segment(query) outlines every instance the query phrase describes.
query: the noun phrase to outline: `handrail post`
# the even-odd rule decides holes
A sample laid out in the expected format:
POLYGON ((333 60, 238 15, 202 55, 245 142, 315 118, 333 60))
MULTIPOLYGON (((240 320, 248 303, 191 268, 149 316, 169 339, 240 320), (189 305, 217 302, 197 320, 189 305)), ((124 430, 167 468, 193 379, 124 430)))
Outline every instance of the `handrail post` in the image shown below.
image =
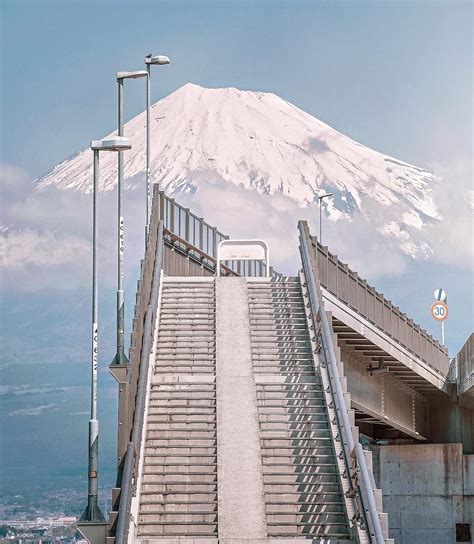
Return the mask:
POLYGON ((184 237, 187 242, 190 242, 190 235, 189 231, 190 223, 190 210, 191 209, 187 208, 185 210, 186 213, 185 218, 185 235, 184 237))

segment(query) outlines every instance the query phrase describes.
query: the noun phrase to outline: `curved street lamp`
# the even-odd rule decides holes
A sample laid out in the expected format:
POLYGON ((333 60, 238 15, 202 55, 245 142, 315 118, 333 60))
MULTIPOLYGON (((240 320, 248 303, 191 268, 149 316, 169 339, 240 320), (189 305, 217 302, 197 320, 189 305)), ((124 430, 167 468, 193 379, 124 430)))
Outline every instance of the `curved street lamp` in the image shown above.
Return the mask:
POLYGON ((146 100, 147 104, 146 123, 147 128, 146 139, 147 143, 146 148, 146 213, 145 244, 147 243, 149 224, 150 202, 150 147, 151 143, 150 111, 151 89, 151 83, 150 78, 151 74, 150 69, 151 65, 156 65, 158 66, 170 64, 170 60, 169 57, 162 55, 153 56, 150 52, 145 58, 145 63, 148 77, 147 78, 147 95, 146 100))
MULTIPOLYGON (((117 348, 116 354, 111 364, 114 366, 121 365, 119 370, 123 369, 128 362, 124 348, 124 302, 123 279, 123 261, 124 239, 123 198, 124 169, 123 160, 123 154, 121 150, 118 150, 118 188, 117 239, 117 318, 116 346, 117 348)), ((124 136, 123 108, 123 90, 124 80, 129 79, 136 79, 147 77, 148 74, 146 70, 140 70, 138 71, 125 71, 117 72, 116 76, 118 89, 117 131, 119 137, 124 136)))
POLYGON ((98 286, 97 282, 98 218, 98 190, 99 168, 99 152, 104 151, 113 151, 117 152, 131 149, 130 141, 126 138, 118 136, 111 138, 92 141, 90 146, 93 152, 93 260, 92 283, 92 342, 91 365, 91 402, 89 426, 89 453, 88 476, 88 504, 82 515, 79 524, 82 533, 88 536, 90 541, 96 541, 99 533, 105 531, 105 520, 98 504, 98 448, 99 426, 97 416, 97 384, 98 362, 98 286))

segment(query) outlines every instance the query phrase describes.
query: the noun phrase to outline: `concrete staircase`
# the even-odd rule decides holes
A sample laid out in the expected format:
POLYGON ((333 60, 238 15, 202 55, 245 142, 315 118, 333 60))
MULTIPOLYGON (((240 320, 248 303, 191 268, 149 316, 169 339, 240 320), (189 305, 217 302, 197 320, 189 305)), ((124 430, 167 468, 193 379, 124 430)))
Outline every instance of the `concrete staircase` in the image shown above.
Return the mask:
POLYGON ((253 367, 256 386, 264 483, 268 537, 291 538, 330 539, 330 542, 350 541, 350 533, 337 460, 333 446, 320 376, 315 371, 313 361, 313 348, 311 344, 299 278, 283 278, 279 281, 259 280, 248 282, 253 367))
POLYGON ((315 543, 369 542, 352 521, 354 513, 353 499, 348 496, 349 480, 346 475, 325 376, 318 364, 316 340, 310 324, 300 279, 165 277, 163 281, 151 374, 148 389, 143 444, 129 542, 160 543, 233 544, 237 542, 279 544, 283 541, 295 544, 310 540, 315 543))
POLYGON ((199 278, 164 278, 162 291, 154 371, 149 392, 142 469, 139 484, 140 488, 137 536, 139 540, 166 539, 176 537, 199 538, 217 538, 216 394, 215 389, 215 300, 213 279, 199 278))

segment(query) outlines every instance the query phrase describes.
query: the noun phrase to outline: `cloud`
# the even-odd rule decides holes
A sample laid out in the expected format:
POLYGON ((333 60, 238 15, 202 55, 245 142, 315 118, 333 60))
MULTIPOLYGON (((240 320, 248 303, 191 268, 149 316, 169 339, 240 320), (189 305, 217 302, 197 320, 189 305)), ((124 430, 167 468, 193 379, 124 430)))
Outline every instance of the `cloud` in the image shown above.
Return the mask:
POLYGON ((459 157, 454 159, 449 163, 438 163, 431 165, 434 172, 443 179, 443 184, 435 188, 434 197, 438 205, 443 218, 441 222, 432 225, 427 231, 427 237, 434 250, 433 260, 466 269, 474 269, 474 186, 473 157, 459 157))
MULTIPOLYGON (((268 196, 222 181, 216 181, 212 184, 202 183, 198 176, 192 179, 199 188, 194 194, 179 194, 180 203, 191 208, 196 215, 203 217, 212 225, 217 225, 220 231, 235 238, 262 238, 269 243, 272 264, 276 270, 286 274, 296 274, 301 265, 298 247, 298 237, 297 224, 300 219, 308 220, 312 234, 319 234, 319 210, 317 206, 301 207, 292 199, 280 194, 268 196)), ((398 240, 387 238, 375 230, 362 215, 355 213, 351 220, 336 220, 323 216, 323 240, 332 250, 337 249, 342 259, 347 262, 356 270, 373 278, 378 275, 402 273, 405 269, 407 258, 400 249, 398 240)))
POLYGON ((72 236, 62 238, 52 231, 48 230, 41 232, 28 228, 21 230, 15 230, 5 227, 1 229, 0 248, 0 266, 7 271, 21 271, 30 266, 43 267, 71 265, 85 258, 89 252, 89 244, 83 239, 72 236))
MULTIPOLYGON (((91 247, 92 195, 70 190, 61 190, 51 185, 40 190, 26 172, 12 165, 0 164, 0 192, 2 196, 0 228, 0 268, 2 288, 29 291, 72 289, 80 288, 90 285, 91 269, 91 247)), ((99 195, 99 273, 102 284, 112 287, 116 282, 117 198, 116 191, 108 191, 99 195)), ((126 244, 125 250, 126 274, 135 274, 143 254, 143 218, 144 198, 140 191, 132 190, 127 193, 125 212, 126 228, 125 232, 126 244), (142 220, 136 220, 140 215, 142 220)))
MULTIPOLYGON (((434 199, 442 217, 441 221, 431 219, 415 211, 409 214, 401 206, 399 221, 367 197, 362 213, 352 208, 351 216, 338 218, 334 213, 332 201, 326 203, 332 213, 332 217, 323 216, 323 241, 355 270, 368 277, 399 274, 405 270, 410 255, 418 259, 451 264, 464 268, 473 267, 473 212, 472 161, 459 158, 450 164, 432 164, 435 173, 443 181, 433 186, 434 199)), ((90 286, 91 262, 91 194, 49 186, 39 189, 28 174, 15 166, 4 164, 0 166, 0 189, 2 196, 0 232, 0 269, 3 288, 26 291, 55 290, 70 290, 90 286)), ((217 174, 205 171, 192 173, 192 181, 196 191, 176 194, 176 199, 231 237, 264 238, 269 242, 274 267, 286 273, 295 273, 299 266, 296 222, 300 219, 307 219, 313 233, 318 235, 319 211, 317 206, 302 207, 294 200, 279 193, 269 196, 225 182, 217 174)), ((101 193, 99 197, 99 271, 101 285, 113 288, 116 280, 116 190, 101 193)), ((125 195, 125 251, 126 277, 137 277, 140 260, 143 256, 143 234, 144 196, 141 190, 129 189, 125 195)))
POLYGON ((51 410, 53 408, 58 404, 52 403, 50 404, 44 405, 28 408, 19 409, 9 412, 8 416, 36 416, 47 410, 51 410))

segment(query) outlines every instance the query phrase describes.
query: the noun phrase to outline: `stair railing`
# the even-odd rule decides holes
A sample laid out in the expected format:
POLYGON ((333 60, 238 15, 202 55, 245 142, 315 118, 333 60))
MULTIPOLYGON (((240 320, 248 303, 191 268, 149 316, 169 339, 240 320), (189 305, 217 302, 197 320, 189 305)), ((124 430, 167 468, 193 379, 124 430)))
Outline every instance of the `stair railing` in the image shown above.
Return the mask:
POLYGON ((132 498, 136 492, 136 485, 142 440, 148 378, 150 359, 156 322, 163 258, 163 221, 159 220, 155 263, 152 280, 150 299, 146 310, 140 359, 140 365, 134 418, 130 442, 128 443, 123 464, 122 482, 116 523, 115 544, 127 544, 130 521, 130 513, 132 498))
POLYGON ((359 493, 358 501, 363 509, 371 538, 377 544, 384 544, 385 542, 377 509, 374 491, 364 453, 360 443, 355 444, 351 429, 348 411, 342 387, 330 328, 324 306, 318 297, 315 274, 311 261, 310 250, 308 244, 309 231, 306 221, 299 221, 298 226, 300 237, 300 249, 304 275, 308 292, 314 329, 317 334, 319 328, 321 344, 331 377, 331 392, 337 416, 336 421, 343 446, 343 450, 345 464, 350 470, 352 483, 355 491, 359 493))

